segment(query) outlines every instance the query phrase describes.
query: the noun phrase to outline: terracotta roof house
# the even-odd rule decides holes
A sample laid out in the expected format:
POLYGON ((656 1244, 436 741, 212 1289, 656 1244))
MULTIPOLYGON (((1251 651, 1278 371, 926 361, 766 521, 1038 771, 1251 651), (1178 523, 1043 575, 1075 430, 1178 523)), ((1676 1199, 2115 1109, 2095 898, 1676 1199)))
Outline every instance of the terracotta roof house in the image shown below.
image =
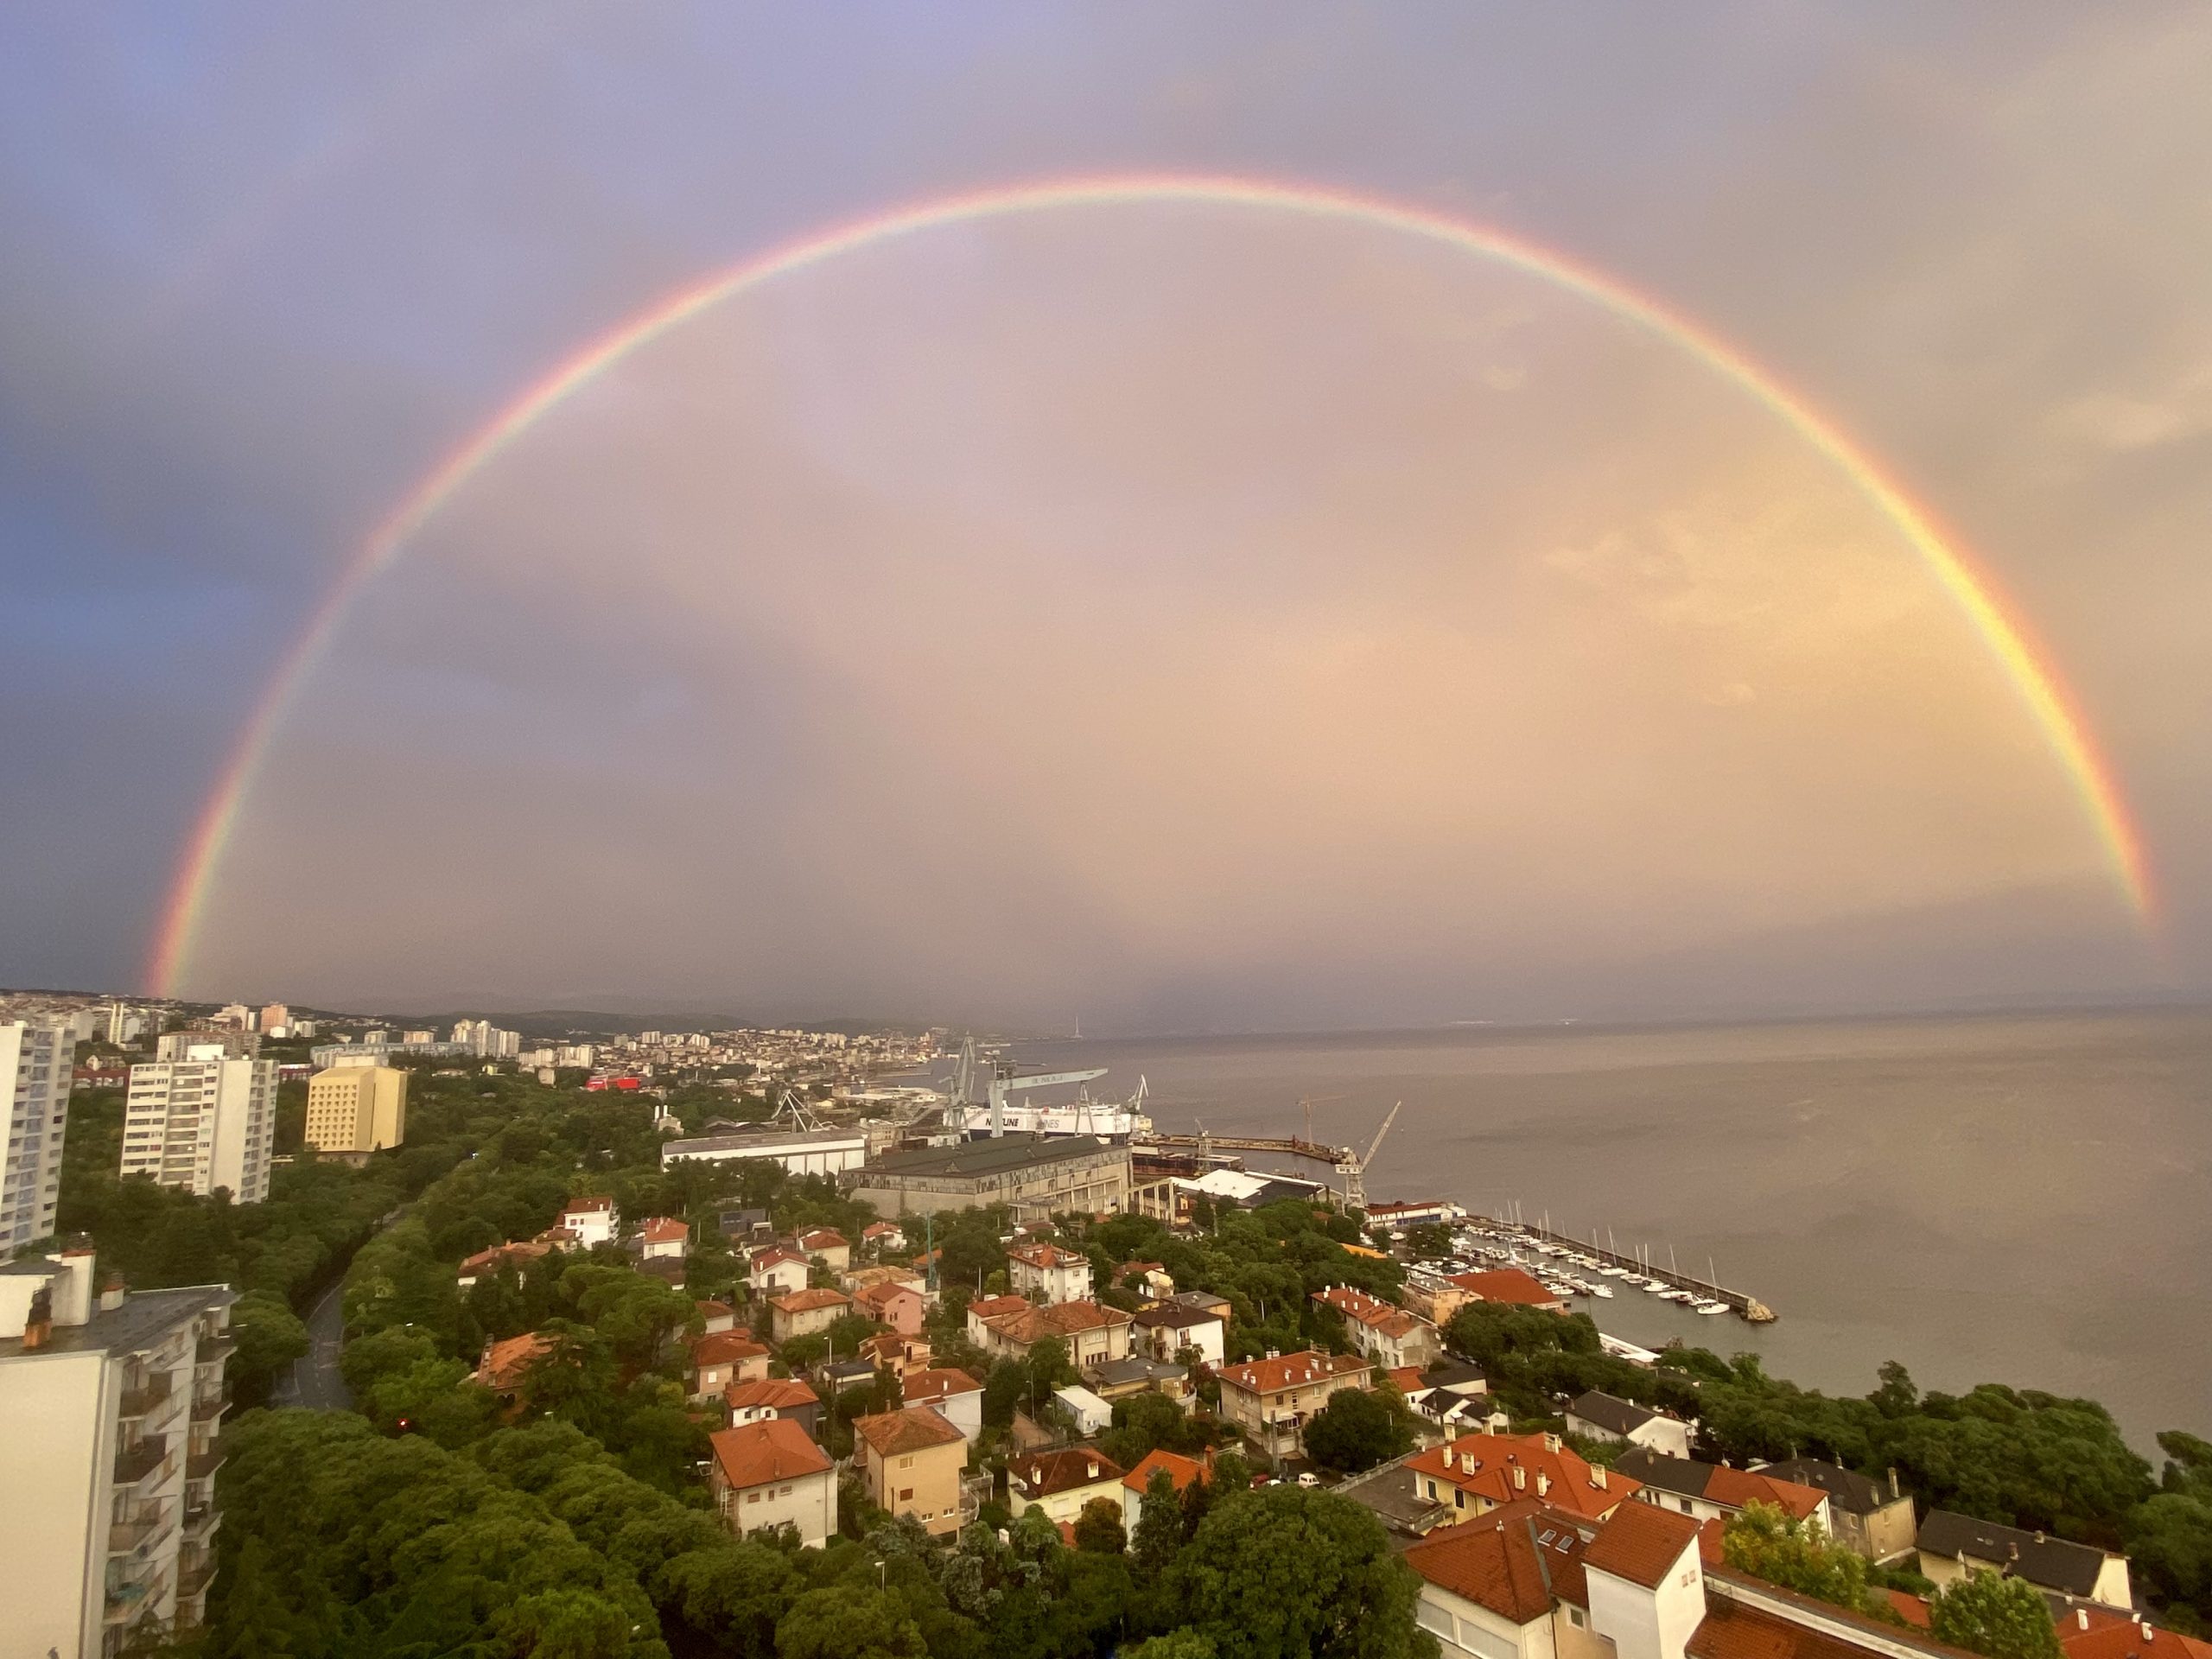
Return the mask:
POLYGON ((1434 1327, 1406 1310, 1354 1287, 1333 1286, 1313 1294, 1312 1300, 1338 1313, 1345 1321, 1347 1333, 1357 1351, 1382 1368, 1424 1367, 1443 1355, 1434 1327))
POLYGON ((1894 1470, 1880 1483, 1836 1465, 1809 1458, 1798 1458, 1769 1465, 1758 1472, 1821 1490, 1828 1496, 1832 1537, 1871 1560, 1885 1563, 1910 1555, 1915 1549, 1917 1529, 1913 1500, 1901 1490, 1894 1470))
POLYGON ((1819 1489, 1775 1478, 1771 1474, 1673 1457, 1644 1446, 1633 1446, 1616 1458, 1615 1470, 1642 1483, 1643 1501, 1702 1520, 1739 1514, 1755 1502, 1775 1506, 1795 1518, 1814 1522, 1830 1530, 1827 1496, 1819 1489))
POLYGON ((792 1293, 807 1287, 810 1265, 805 1255, 779 1244, 756 1253, 748 1265, 748 1281, 755 1294, 771 1295, 792 1293))
POLYGON ((1092 1273, 1089 1258, 1081 1253, 1041 1241, 1027 1241, 1011 1245, 1007 1249, 1009 1283, 1015 1293, 1042 1303, 1056 1303, 1088 1299, 1092 1294, 1092 1273))
POLYGON ((640 1255, 646 1260, 681 1258, 688 1247, 690 1229, 688 1224, 677 1218, 664 1217, 652 1217, 644 1221, 638 1236, 640 1255))
POLYGON ((800 1232, 796 1240, 797 1248, 809 1257, 819 1256, 832 1272, 840 1272, 850 1266, 851 1249, 849 1241, 834 1229, 819 1228, 800 1232))
POLYGON ((1025 1304, 1022 1309, 987 1316, 982 1322, 983 1336, 980 1344, 988 1354, 1024 1358, 1036 1341, 1055 1338, 1066 1346, 1070 1359, 1079 1370, 1105 1361, 1121 1358, 1128 1354, 1132 1315, 1084 1300, 1038 1307, 1025 1304))
POLYGON ((1017 1517, 1032 1509, 1041 1509, 1050 1520, 1073 1522, 1088 1502, 1102 1497, 1119 1501, 1124 1471, 1094 1446, 1079 1446, 1063 1449, 1033 1451, 1015 1455, 1007 1463, 1007 1496, 1014 1514, 1017 1517))
POLYGON ((969 1340, 980 1345, 984 1344, 990 1320, 1009 1314, 1027 1311, 1035 1306, 1026 1298, 1012 1295, 977 1297, 969 1303, 966 1316, 966 1329, 969 1340))
POLYGON ((858 1310, 868 1317, 890 1326, 893 1332, 910 1336, 920 1332, 927 1309, 922 1292, 911 1283, 889 1280, 864 1286, 853 1297, 858 1310))
POLYGON ((925 1406, 855 1420, 855 1461, 874 1503, 895 1515, 914 1515, 933 1535, 954 1533, 973 1511, 962 1482, 969 1445, 961 1431, 937 1410, 925 1406))
POLYGON ((1407 1465, 1416 1475, 1421 1497, 1451 1506, 1456 1514, 1471 1516, 1521 1499, 1535 1499, 1572 1514, 1596 1519, 1608 1516, 1640 1490, 1637 1480, 1589 1463, 1552 1434, 1514 1435, 1481 1433, 1464 1436, 1415 1454, 1407 1465))
POLYGON ((1224 1366, 1217 1373, 1220 1388, 1219 1416, 1263 1455, 1272 1459, 1301 1454, 1303 1426, 1337 1393, 1347 1389, 1367 1389, 1373 1369, 1369 1362, 1354 1356, 1325 1354, 1309 1350, 1224 1366))
POLYGON ((1564 1300, 1522 1268, 1511 1267, 1450 1275, 1447 1281, 1478 1300, 1538 1308, 1555 1312, 1564 1312, 1564 1300))
POLYGON ((478 1278, 496 1274, 508 1268, 519 1271, 532 1261, 550 1254, 555 1247, 551 1243, 541 1239, 504 1243, 476 1253, 464 1259, 458 1267, 458 1282, 461 1288, 468 1289, 478 1278))
POLYGON ((1435 1530, 1408 1549, 1403 1559, 1427 1584, 1471 1605, 1453 1610, 1463 1623, 1487 1628, 1497 1620, 1518 1633, 1540 1621, 1548 1621, 1560 1602, 1586 1609, 1587 1592, 1583 1571, 1584 1538, 1574 1527, 1549 1520, 1533 1525, 1545 1513, 1542 1504, 1518 1503, 1474 1521, 1435 1530), (1492 1616, 1484 1620, 1472 1609, 1492 1616))
POLYGON ((486 1343, 473 1380, 482 1386, 501 1394, 512 1393, 537 1361, 551 1351, 555 1344, 553 1337, 541 1333, 532 1332, 486 1343))
POLYGON ((2212 1643, 2146 1624, 2139 1617, 2096 1620, 2085 1610, 2077 1609, 2059 1620, 2058 1633, 2066 1659, 2212 1659, 2212 1643))
POLYGON ((802 1543, 819 1548, 837 1531, 836 1465, 799 1424, 785 1419, 772 1418, 720 1430, 710 1437, 713 1456, 710 1484, 717 1510, 728 1527, 739 1535, 789 1526, 802 1543))
POLYGON ((1165 1471, 1179 1497, 1194 1482, 1203 1484, 1211 1480, 1210 1452, 1205 1462, 1154 1448, 1121 1478, 1124 1527, 1132 1535, 1141 1515, 1142 1500, 1155 1471, 1165 1471))
POLYGON ((861 1231, 863 1245, 875 1249, 899 1249, 905 1248, 906 1237, 903 1230, 897 1223, 887 1221, 878 1221, 868 1224, 861 1231))
POLYGON ((689 1396, 696 1402, 721 1396, 734 1384, 766 1377, 770 1358, 769 1347, 755 1340, 748 1329, 734 1327, 700 1336, 689 1345, 689 1396))
POLYGON ((734 1326, 734 1309, 730 1304, 716 1300, 702 1300, 697 1304, 705 1332, 710 1334, 730 1330, 734 1326))
POLYGON ((1201 1363, 1217 1368, 1224 1363, 1226 1317, 1216 1309, 1198 1307, 1174 1300, 1142 1306, 1133 1317, 1134 1341, 1158 1361, 1171 1362, 1185 1349, 1195 1350, 1201 1363))
POLYGON ((795 1380, 763 1377, 729 1384, 723 1397, 732 1427, 774 1418, 797 1422, 811 1437, 817 1431, 822 1402, 812 1389, 795 1380))
POLYGON ((825 1287, 802 1290, 768 1299, 772 1340, 779 1345, 795 1338, 825 1330, 852 1307, 851 1300, 842 1292, 825 1287))
POLYGON ((901 1378, 903 1402, 907 1407, 931 1406, 962 1431, 963 1437, 971 1443, 979 1438, 982 1428, 982 1384, 965 1371, 946 1367, 910 1372, 901 1378))

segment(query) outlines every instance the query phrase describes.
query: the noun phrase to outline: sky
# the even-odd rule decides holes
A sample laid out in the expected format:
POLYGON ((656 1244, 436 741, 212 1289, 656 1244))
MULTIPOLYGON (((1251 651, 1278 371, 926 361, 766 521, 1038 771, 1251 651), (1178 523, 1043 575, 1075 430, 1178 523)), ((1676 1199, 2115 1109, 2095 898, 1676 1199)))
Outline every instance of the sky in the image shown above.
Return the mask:
POLYGON ((1147 1033, 2118 1001, 2212 994, 2212 199, 2211 16, 2176 6, 1447 5, 18 7, 0 21, 0 982, 380 1008, 693 1008, 740 1017, 863 1015, 1147 1033), (2113 778, 2146 856, 2150 903, 2132 906, 2077 788, 1990 645, 1859 483, 1700 354, 1541 274, 1369 222, 1225 201, 1110 200, 943 225, 860 245, 749 288, 630 352, 499 449, 344 602, 277 705, 270 693, 380 520, 534 380, 664 297, 808 232, 970 191, 1096 175, 1224 175, 1387 200, 1551 251, 1730 344, 1924 505, 2031 638, 2113 778), (258 709, 276 708, 183 935, 168 931, 199 826, 258 709))

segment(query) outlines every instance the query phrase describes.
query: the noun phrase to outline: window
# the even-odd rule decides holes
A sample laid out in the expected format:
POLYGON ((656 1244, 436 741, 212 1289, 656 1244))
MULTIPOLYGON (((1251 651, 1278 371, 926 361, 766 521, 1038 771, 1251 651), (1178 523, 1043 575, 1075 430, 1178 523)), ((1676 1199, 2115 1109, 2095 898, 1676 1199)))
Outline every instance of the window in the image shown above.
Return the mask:
POLYGON ((899 1502, 910 1502, 913 1497, 913 1489, 910 1488, 900 1489, 899 1495, 899 1502))
POLYGON ((898 1466, 902 1470, 912 1467, 914 1460, 912 1456, 901 1457, 898 1466))
POLYGON ((1568 1610, 1571 1624, 1577 1628, 1581 1628, 1585 1623, 1585 1617, 1581 1610, 1570 1605, 1568 1610))
POLYGON ((745 1501, 749 1504, 757 1503, 760 1501, 762 1494, 757 1491, 747 1492, 745 1501))

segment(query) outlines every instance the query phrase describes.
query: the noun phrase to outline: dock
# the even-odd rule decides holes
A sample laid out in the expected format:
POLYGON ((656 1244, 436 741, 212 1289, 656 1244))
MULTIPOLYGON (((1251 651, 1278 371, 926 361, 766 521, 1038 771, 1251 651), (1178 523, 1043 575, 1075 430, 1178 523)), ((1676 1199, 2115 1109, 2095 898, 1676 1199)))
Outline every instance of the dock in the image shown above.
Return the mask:
POLYGON ((1478 1215, 1470 1218, 1478 1224, 1544 1243, 1564 1248, 1610 1266, 1616 1266, 1670 1287, 1692 1293, 1703 1300, 1722 1301, 1737 1315, 1755 1325, 1772 1322, 1779 1317, 1772 1309, 1749 1294, 1713 1283, 1698 1276, 1666 1268, 1528 1222, 1478 1215))

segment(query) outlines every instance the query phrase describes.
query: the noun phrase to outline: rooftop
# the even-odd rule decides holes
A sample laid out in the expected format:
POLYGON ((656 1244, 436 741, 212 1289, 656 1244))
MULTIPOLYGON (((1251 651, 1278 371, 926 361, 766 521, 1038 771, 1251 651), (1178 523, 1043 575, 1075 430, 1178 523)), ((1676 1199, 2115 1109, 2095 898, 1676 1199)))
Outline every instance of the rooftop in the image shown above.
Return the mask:
POLYGON ((1649 1408, 1602 1391, 1592 1389, 1577 1397, 1567 1408, 1571 1414, 1608 1431, 1625 1436, 1654 1420, 1659 1414, 1649 1408))
POLYGON ((1572 1527, 1561 1524, 1538 1525, 1538 1505, 1516 1503, 1471 1522, 1445 1529, 1413 1545, 1404 1555, 1408 1565, 1427 1580, 1522 1626, 1552 1613, 1555 1592, 1562 1600, 1586 1603, 1581 1573, 1582 1540, 1572 1527))
POLYGON ((1808 1518, 1819 1510, 1824 1495, 1817 1489, 1773 1476, 1770 1471, 1754 1471, 1674 1457, 1647 1447, 1633 1447, 1617 1458, 1614 1467, 1640 1483, 1681 1495, 1701 1498, 1730 1510, 1742 1510, 1755 1502, 1769 1503, 1799 1519, 1808 1518))
POLYGON ((903 1398, 909 1404, 926 1403, 946 1400, 953 1396, 981 1392, 983 1385, 967 1372, 952 1368, 934 1368, 908 1374, 902 1380, 903 1398))
POLYGON ((1931 1510, 1919 1525, 1918 1548, 1931 1554, 1967 1557, 2007 1567, 2011 1573, 2037 1585, 2083 1597, 2091 1595, 2105 1562, 2105 1553, 2097 1548, 1989 1522, 1946 1510, 1931 1510))
POLYGON ((787 1314, 792 1314, 849 1305, 851 1300, 842 1292, 824 1287, 801 1290, 769 1299, 769 1306, 787 1314))
POLYGON ((1310 1350, 1287 1355, 1251 1361, 1224 1368, 1218 1375, 1224 1382, 1249 1392, 1269 1393, 1334 1378, 1347 1378, 1370 1372, 1370 1363, 1355 1356, 1324 1354, 1310 1350))
POLYGON ((819 1398, 810 1387, 790 1379, 766 1378, 731 1384, 725 1391, 726 1404, 733 1410, 761 1409, 782 1410, 820 1406, 819 1398))
POLYGON ((1101 1481, 1122 1481, 1124 1471, 1095 1447, 1077 1446, 1054 1451, 1040 1451, 1018 1454, 1007 1462, 1008 1480, 1018 1486, 1023 1496, 1033 1499, 1050 1496, 1101 1481))
POLYGON ((1873 1479, 1831 1463, 1808 1458, 1798 1458, 1771 1465, 1759 1472, 1817 1489, 1827 1494, 1833 1510, 1866 1516, 1891 1503, 1903 1501, 1902 1497, 1873 1479))
POLYGON ((1563 1298, 1545 1287, 1535 1276, 1518 1268, 1506 1268, 1450 1275, 1449 1282, 1485 1301, 1543 1307, 1561 1306, 1563 1298))
POLYGON ((796 1421, 779 1417, 717 1431, 710 1438, 714 1455, 725 1480, 733 1487, 747 1488, 829 1471, 833 1462, 796 1421))
POLYGON ((961 1431, 932 1407, 922 1406, 855 1419, 852 1428, 880 1457, 900 1455, 941 1446, 966 1444, 961 1431))
POLYGON ((1682 1554, 1695 1546, 1700 1531, 1700 1522, 1688 1515, 1663 1510, 1650 1503, 1625 1503, 1613 1512, 1585 1554, 1587 1567, 1650 1589, 1659 1586, 1682 1554))
MULTIPOLYGON (((237 1294, 227 1286, 212 1285, 130 1293, 120 1308, 102 1311, 95 1301, 91 1318, 82 1325, 54 1325, 43 1347, 29 1351, 31 1356, 93 1352, 124 1355, 147 1351, 160 1345, 181 1324, 207 1311, 232 1305, 237 1294)), ((0 1338, 0 1361, 26 1356, 21 1337, 0 1338)), ((61 1271, 57 1263, 41 1263, 48 1276, 61 1271)))
POLYGON ((1075 1160, 1122 1151, 1091 1137, 1047 1138, 1032 1135, 1009 1134, 1001 1138, 969 1141, 955 1147, 925 1148, 890 1154, 860 1174, 862 1184, 875 1176, 970 1178, 999 1173, 1029 1166, 1075 1160))
POLYGON ((1417 1454, 1409 1464, 1422 1477, 1465 1490, 1499 1504, 1523 1498, 1541 1499, 1565 1511, 1586 1516, 1601 1516, 1635 1495, 1640 1484, 1625 1474, 1592 1466, 1552 1435, 1465 1435, 1417 1454))

